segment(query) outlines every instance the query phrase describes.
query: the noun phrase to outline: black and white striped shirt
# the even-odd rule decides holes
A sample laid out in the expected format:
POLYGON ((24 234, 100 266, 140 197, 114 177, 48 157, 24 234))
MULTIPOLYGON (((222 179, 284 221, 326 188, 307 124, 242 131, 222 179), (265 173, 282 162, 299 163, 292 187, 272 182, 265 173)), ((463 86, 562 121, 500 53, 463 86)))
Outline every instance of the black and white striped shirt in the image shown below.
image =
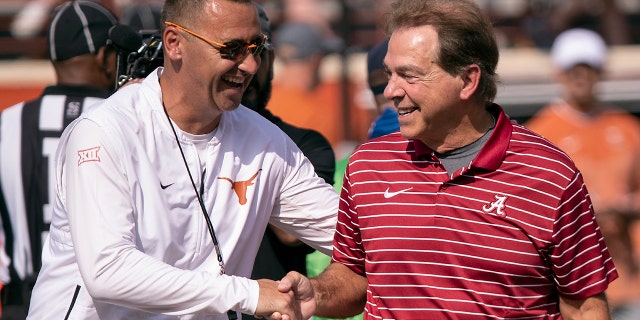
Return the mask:
POLYGON ((11 282, 5 290, 9 290, 8 304, 22 304, 21 282, 37 273, 41 265, 41 252, 44 240, 49 228, 51 199, 53 199, 53 159, 58 143, 59 138, 67 125, 74 120, 91 105, 109 96, 109 91, 97 88, 84 86, 54 85, 45 88, 43 94, 37 99, 20 103, 3 110, 0 114, 0 185, 2 189, 0 196, 6 206, 2 206, 2 223, 6 238, 5 249, 11 260, 10 272, 11 282))

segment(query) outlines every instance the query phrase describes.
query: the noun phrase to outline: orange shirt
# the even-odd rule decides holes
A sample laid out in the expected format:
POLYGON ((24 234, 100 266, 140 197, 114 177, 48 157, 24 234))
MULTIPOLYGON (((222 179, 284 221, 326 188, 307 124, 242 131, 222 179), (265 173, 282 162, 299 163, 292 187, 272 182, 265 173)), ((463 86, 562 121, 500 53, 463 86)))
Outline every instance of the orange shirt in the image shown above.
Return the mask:
POLYGON ((604 214, 609 210, 634 210, 637 215, 640 202, 638 183, 640 183, 640 122, 635 116, 623 110, 611 109, 592 115, 585 114, 574 109, 563 102, 558 102, 545 107, 524 125, 545 137, 566 152, 574 161, 577 167, 581 171, 590 194, 599 224, 620 275, 620 279, 612 283, 607 291, 607 297, 611 306, 616 307, 630 302, 635 303, 640 300, 640 278, 633 271, 633 260, 640 256, 640 235, 634 229, 640 231, 640 226, 632 224, 629 235, 624 230, 624 224, 615 216, 604 214))
POLYGON ((572 158, 583 175, 586 184, 591 196, 596 212, 612 208, 625 209, 632 207, 636 207, 640 200, 631 198, 639 194, 640 172, 640 121, 633 115, 621 109, 607 109, 595 115, 588 115, 578 111, 560 101, 545 107, 524 125, 543 136, 558 146, 572 158))
POLYGON ((335 149, 339 143, 344 141, 347 137, 347 129, 351 140, 361 142, 366 140, 368 129, 372 120, 369 113, 354 102, 355 86, 350 86, 349 111, 350 122, 345 126, 342 105, 342 85, 337 82, 325 82, 321 84, 313 91, 301 91, 280 86, 274 81, 271 99, 267 107, 272 113, 293 125, 316 130, 324 135, 335 149))

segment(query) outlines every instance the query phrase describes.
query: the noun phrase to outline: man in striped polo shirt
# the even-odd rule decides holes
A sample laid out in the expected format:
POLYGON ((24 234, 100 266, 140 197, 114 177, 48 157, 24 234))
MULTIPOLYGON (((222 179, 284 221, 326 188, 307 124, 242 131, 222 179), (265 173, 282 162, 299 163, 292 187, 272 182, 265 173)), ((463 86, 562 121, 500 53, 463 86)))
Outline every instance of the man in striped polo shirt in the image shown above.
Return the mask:
POLYGON ((393 4, 386 30, 391 36, 385 61, 389 82, 384 92, 386 98, 392 100, 399 115, 400 132, 366 142, 354 152, 346 169, 334 241, 333 262, 322 274, 310 280, 291 272, 281 281, 279 289, 284 292, 292 288, 301 303, 303 315, 342 317, 364 312, 364 319, 572 319, 577 318, 610 319, 604 291, 618 275, 595 219, 590 199, 581 174, 567 155, 538 135, 513 122, 493 100, 496 94, 496 69, 499 53, 490 21, 472 0, 399 0, 393 4))
POLYGON ((116 74, 116 52, 114 47, 107 45, 110 28, 118 23, 116 16, 105 7, 93 1, 69 1, 56 9, 47 32, 48 51, 56 76, 56 84, 46 87, 39 98, 12 106, 0 113, 0 184, 2 191, 0 195, 6 204, 0 206, 2 225, 6 234, 6 250, 11 258, 10 281, 4 289, 2 301, 6 303, 5 316, 9 319, 24 319, 28 305, 30 292, 41 265, 42 248, 50 223, 50 210, 54 197, 54 155, 62 132, 67 125, 74 120, 91 105, 109 96, 114 87, 116 74))

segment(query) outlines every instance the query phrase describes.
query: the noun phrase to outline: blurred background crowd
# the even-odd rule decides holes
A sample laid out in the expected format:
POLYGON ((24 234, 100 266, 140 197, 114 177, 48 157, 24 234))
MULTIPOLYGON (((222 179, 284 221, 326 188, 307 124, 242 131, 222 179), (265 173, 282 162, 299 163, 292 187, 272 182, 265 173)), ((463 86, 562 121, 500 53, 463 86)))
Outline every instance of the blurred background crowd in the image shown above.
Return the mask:
MULTIPOLYGON (((275 54, 272 91, 267 109, 292 125, 316 130, 325 136, 335 151, 336 160, 344 159, 359 144, 368 139, 372 122, 380 115, 367 79, 367 52, 385 38, 382 22, 393 0, 255 0, 263 6, 270 20, 275 54)), ((605 42, 608 51, 597 55, 607 63, 593 67, 598 76, 597 91, 600 100, 625 109, 635 116, 640 116, 640 0, 475 0, 493 20, 501 50, 498 71, 501 81, 496 100, 514 120, 524 123, 555 98, 562 98, 563 88, 554 75, 554 61, 550 52, 556 37, 564 31, 574 28, 588 29, 597 33, 605 42)), ((61 0, 0 0, 0 111, 19 102, 37 97, 46 86, 55 82, 55 75, 48 57, 46 35, 51 11, 61 0)), ((163 0, 97 0, 117 14, 122 23, 130 25, 139 30, 156 30, 163 0)), ((615 251, 635 251, 624 255, 632 266, 626 272, 637 274, 636 265, 640 258, 640 222, 621 250, 616 249, 615 236, 608 236, 608 245, 615 251)), ((630 297, 640 309, 640 293, 634 282, 628 281, 629 287, 617 288, 621 296, 630 297)), ((604 221, 603 229, 611 234, 629 234, 604 221)), ((605 166, 602 159, 596 159, 595 172, 601 168, 624 167, 616 165, 605 166)), ((574 138, 562 149, 568 152, 577 145, 574 138)), ((618 216, 637 221, 637 209, 631 214, 618 216)), ((613 158, 621 158, 615 151, 607 152, 613 158)), ((570 48, 582 47, 580 41, 570 48)), ((632 181, 634 190, 638 190, 636 181, 632 181)), ((631 168, 637 162, 630 160, 631 168)))
MULTIPOLYGON (((276 84, 291 82, 290 72, 300 73, 301 67, 283 68, 282 61, 287 49, 283 46, 278 49, 278 42, 287 42, 304 49, 307 55, 304 59, 315 74, 311 90, 318 92, 317 104, 324 104, 318 114, 296 114, 297 108, 279 105, 276 111, 296 124, 318 129, 328 137, 339 156, 348 153, 354 145, 365 141, 369 125, 375 114, 374 103, 366 85, 365 55, 368 50, 385 37, 382 27, 383 18, 392 1, 388 0, 260 0, 271 19, 277 53, 276 70, 293 69, 275 72, 276 84), (288 32, 283 29, 296 24, 312 24, 320 33, 288 32), (279 30, 286 35, 287 39, 278 39, 279 30)), ((558 91, 550 78, 551 73, 548 52, 554 38, 562 31, 574 27, 582 27, 597 31, 612 49, 602 85, 603 100, 615 102, 635 113, 640 112, 639 94, 640 58, 640 0, 476 0, 493 18, 502 50, 499 70, 504 88, 499 91, 497 100, 515 120, 524 121, 552 97, 558 91)), ((53 77, 47 58, 45 34, 49 8, 60 0, 2 0, 0 4, 0 91, 0 109, 36 95, 53 77)), ((161 0, 102 0, 105 4, 131 23, 136 23, 145 29, 144 21, 158 15, 161 0)))

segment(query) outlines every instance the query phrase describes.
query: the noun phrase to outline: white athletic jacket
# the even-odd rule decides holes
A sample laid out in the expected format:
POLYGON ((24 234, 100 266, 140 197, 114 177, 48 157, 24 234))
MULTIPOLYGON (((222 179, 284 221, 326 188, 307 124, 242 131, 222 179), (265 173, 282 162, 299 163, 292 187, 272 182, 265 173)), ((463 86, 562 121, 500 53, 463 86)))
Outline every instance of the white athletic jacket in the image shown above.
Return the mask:
POLYGON ((330 254, 337 213, 338 197, 333 188, 315 175, 312 165, 292 141, 274 125, 256 113, 242 106, 233 111, 224 112, 214 137, 208 143, 206 166, 202 169, 195 146, 178 131, 180 141, 197 189, 204 188, 203 199, 221 247, 227 275, 220 275, 216 253, 179 149, 163 108, 159 81, 161 67, 141 83, 127 86, 70 125, 61 138, 56 158, 56 196, 49 236, 45 242, 42 269, 33 292, 28 319, 226 319, 226 310, 253 314, 258 302, 258 283, 248 279, 265 227, 271 222, 325 253, 330 254))

